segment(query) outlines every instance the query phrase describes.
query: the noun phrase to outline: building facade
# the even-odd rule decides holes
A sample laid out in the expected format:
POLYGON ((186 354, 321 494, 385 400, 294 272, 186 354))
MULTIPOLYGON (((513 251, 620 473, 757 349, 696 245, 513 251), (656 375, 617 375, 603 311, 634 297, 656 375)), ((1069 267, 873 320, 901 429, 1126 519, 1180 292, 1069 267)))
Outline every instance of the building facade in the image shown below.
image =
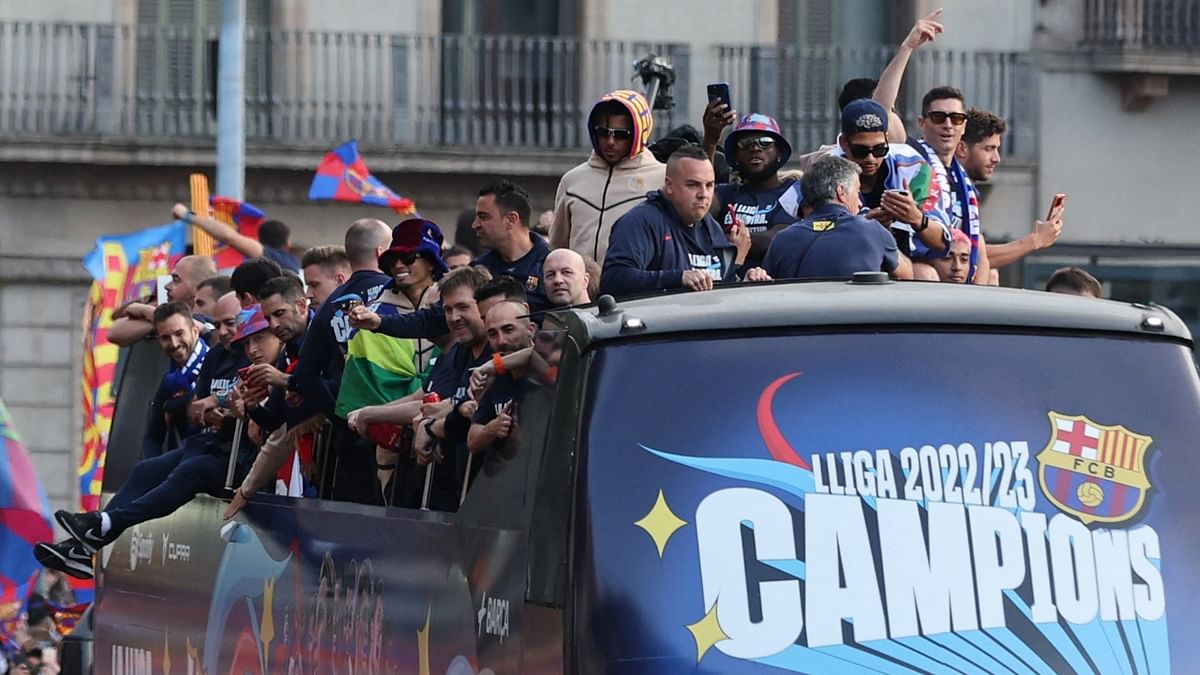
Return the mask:
MULTIPOLYGON (((386 210, 307 202, 307 186, 324 151, 355 137, 371 171, 448 230, 484 182, 505 175, 530 188, 537 210, 550 208, 558 177, 589 152, 583 121, 594 99, 612 88, 637 87, 632 63, 654 53, 672 66, 674 108, 656 112, 656 136, 684 122, 699 127, 707 82, 729 81, 735 108, 775 115, 798 152, 834 141, 836 130, 835 92, 850 77, 877 76, 914 20, 940 5, 948 32, 913 58, 898 107, 913 131, 921 94, 936 83, 959 86, 972 104, 996 111, 1010 121, 1001 169, 984 189, 983 228, 993 242, 1022 236, 1058 191, 1069 194, 1066 230, 1058 245, 1004 271, 1005 284, 1034 286, 1061 264, 1084 264, 1103 278, 1113 298, 1168 303, 1194 325, 1200 321, 1200 232, 1189 226, 1189 147, 1197 146, 1188 115, 1200 105, 1200 2, 1145 0, 750 0, 744 1, 524 0, 246 0, 246 199, 292 226, 297 245, 337 242, 348 223, 364 215, 393 218, 386 210)), ((79 436, 79 341, 88 280, 78 262, 100 234, 124 232, 166 221, 171 203, 187 200, 188 173, 199 170, 213 177, 218 29, 222 0, 6 0, 0 10, 0 385, 57 507, 74 503, 79 436)))

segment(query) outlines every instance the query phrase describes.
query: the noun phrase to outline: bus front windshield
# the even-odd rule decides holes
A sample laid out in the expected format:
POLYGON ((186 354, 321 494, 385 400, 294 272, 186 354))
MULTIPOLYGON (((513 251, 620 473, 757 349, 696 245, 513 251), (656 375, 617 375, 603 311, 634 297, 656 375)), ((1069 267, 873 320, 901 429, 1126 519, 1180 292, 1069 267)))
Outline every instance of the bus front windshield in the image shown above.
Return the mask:
POLYGON ((965 332, 850 332, 818 335, 769 335, 632 343, 602 348, 592 361, 576 543, 577 617, 611 659, 688 659, 708 672, 734 672, 767 664, 783 672, 901 670, 1154 672, 1189 668, 1200 656, 1200 644, 1191 637, 1200 618, 1192 600, 1200 589, 1200 491, 1194 486, 1200 471, 1200 398, 1190 352, 1178 343, 1106 337, 965 332))

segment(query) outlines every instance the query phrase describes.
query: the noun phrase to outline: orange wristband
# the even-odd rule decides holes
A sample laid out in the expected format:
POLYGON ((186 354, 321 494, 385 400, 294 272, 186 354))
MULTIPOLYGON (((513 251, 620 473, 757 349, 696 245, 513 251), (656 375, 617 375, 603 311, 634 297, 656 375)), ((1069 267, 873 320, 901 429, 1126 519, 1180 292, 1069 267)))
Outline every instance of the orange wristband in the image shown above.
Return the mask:
POLYGON ((494 353, 493 356, 492 361, 497 375, 505 375, 507 372, 503 363, 503 359, 501 353, 494 353))

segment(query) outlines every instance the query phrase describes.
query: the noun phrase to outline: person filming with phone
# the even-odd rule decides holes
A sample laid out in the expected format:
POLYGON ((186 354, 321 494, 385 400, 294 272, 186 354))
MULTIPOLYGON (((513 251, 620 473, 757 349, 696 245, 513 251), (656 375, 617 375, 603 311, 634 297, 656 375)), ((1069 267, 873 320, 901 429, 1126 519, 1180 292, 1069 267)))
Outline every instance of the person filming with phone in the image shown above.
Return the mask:
MULTIPOLYGON (((916 150, 904 144, 889 143, 887 139, 889 116, 881 104, 869 99, 857 99, 847 104, 842 111, 838 146, 832 154, 845 157, 860 168, 861 193, 860 198, 864 216, 890 229, 899 250, 913 260, 913 274, 916 279, 938 281, 938 273, 927 261, 945 256, 950 244, 949 218, 940 205, 938 192, 931 189, 931 169, 916 150)), ((784 199, 785 206, 797 208, 805 203, 802 185, 797 185, 784 199)))
MULTIPOLYGON (((716 185, 711 212, 728 233, 736 223, 747 228, 751 238, 751 247, 745 264, 751 268, 760 265, 772 238, 780 231, 798 219, 796 215, 787 212, 779 203, 779 199, 798 181, 795 177, 782 178, 779 173, 791 156, 792 149, 775 119, 760 113, 750 113, 741 119, 724 141, 724 154, 732 169, 737 172, 737 181, 716 185)), ((705 131, 703 146, 710 159, 715 157, 717 142, 723 129, 730 124, 733 112, 728 101, 729 91, 727 83, 715 83, 708 86, 710 102, 703 119, 705 131)))
MULTIPOLYGON (((966 114, 965 130, 955 153, 955 157, 974 184, 989 181, 1001 160, 1000 150, 1003 136, 1007 129, 1007 121, 992 112, 976 108, 969 108, 966 114)), ((1036 251, 1050 247, 1058 240, 1063 228, 1062 218, 1066 204, 1066 195, 1059 193, 1052 198, 1045 220, 1035 220, 1029 234, 1005 243, 985 243, 988 261, 992 270, 1007 266, 1036 251)))

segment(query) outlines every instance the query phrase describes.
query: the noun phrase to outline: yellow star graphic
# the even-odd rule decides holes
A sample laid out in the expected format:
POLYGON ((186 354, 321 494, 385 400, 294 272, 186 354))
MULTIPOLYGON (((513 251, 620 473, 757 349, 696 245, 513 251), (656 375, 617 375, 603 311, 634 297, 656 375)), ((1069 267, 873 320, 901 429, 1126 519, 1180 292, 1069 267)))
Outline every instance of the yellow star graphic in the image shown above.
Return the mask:
POLYGON ((703 618, 695 623, 685 626, 692 633, 697 645, 697 664, 701 660, 708 650, 718 642, 729 638, 723 631, 719 623, 717 610, 718 602, 714 602, 713 606, 703 618))
POLYGON ((424 627, 417 632, 419 665, 419 675, 430 675, 429 656, 429 636, 431 613, 431 605, 427 611, 427 617, 424 627))
POLYGON ((661 559, 663 555, 667 544, 672 535, 680 528, 687 525, 687 521, 682 520, 674 514, 666 503, 662 490, 660 489, 655 504, 645 516, 634 524, 647 532, 655 542, 661 559))
POLYGON ((270 644, 273 640, 275 636, 273 613, 273 597, 276 578, 264 579, 263 607, 262 618, 260 621, 260 640, 262 644, 266 662, 269 664, 270 658, 270 644))

